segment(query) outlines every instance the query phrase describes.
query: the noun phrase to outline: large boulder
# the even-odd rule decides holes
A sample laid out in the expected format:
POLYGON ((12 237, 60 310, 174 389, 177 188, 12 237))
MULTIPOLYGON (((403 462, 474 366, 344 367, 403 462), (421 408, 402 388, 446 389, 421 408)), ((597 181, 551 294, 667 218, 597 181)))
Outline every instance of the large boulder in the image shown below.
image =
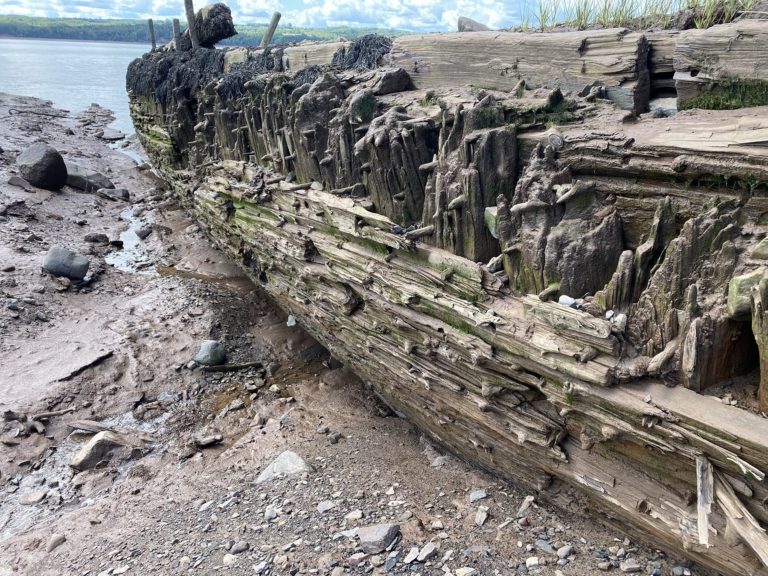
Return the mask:
POLYGON ((81 280, 86 276, 89 266, 89 259, 70 250, 62 246, 52 246, 46 254, 43 264, 43 269, 58 277, 66 277, 75 280, 81 280))
POLYGON ((37 187, 52 190, 60 190, 67 182, 67 167, 60 153, 54 148, 43 142, 33 144, 20 154, 17 159, 20 175, 27 181, 37 187))
POLYGON ((104 175, 92 169, 72 163, 67 163, 66 168, 67 171, 66 182, 69 186, 88 192, 95 192, 101 189, 114 189, 115 185, 104 175))
MULTIPOLYGON (((196 12, 195 27, 197 34, 199 45, 206 48, 213 48, 216 43, 222 40, 233 36, 237 34, 233 22, 231 12, 229 7, 222 3, 208 4, 196 12)), ((180 50, 189 50, 192 46, 187 29, 182 35, 180 41, 180 50)))

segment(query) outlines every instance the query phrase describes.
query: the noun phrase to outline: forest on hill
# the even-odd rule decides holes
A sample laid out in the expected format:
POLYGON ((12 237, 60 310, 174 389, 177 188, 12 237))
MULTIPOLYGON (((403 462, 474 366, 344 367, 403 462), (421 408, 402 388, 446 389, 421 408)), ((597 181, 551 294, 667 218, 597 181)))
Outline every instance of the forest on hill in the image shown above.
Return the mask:
MULTIPOLYGON (((140 42, 148 42, 147 22, 143 20, 52 18, 0 15, 0 36, 53 39, 101 41, 140 42)), ((354 27, 304 28, 281 22, 273 38, 273 43, 288 43, 306 40, 315 41, 331 40, 339 38, 353 38, 375 32, 388 35, 402 35, 403 31, 388 29, 354 27)), ((267 23, 236 25, 238 35, 223 41, 219 44, 246 46, 258 45, 268 25, 267 23)), ((154 26, 159 44, 169 41, 172 35, 172 20, 154 20, 154 26)))

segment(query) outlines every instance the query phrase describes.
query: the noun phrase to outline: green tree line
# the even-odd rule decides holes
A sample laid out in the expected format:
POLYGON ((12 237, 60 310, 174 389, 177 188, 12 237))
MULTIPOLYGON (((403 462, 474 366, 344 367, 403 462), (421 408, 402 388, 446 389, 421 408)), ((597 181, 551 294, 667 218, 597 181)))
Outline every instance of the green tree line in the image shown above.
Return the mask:
MULTIPOLYGON (((148 42, 147 22, 142 20, 106 19, 49 18, 0 15, 0 36, 52 39, 129 42, 148 42)), ((317 41, 336 39, 340 37, 353 38, 375 32, 387 35, 399 35, 405 32, 390 29, 349 27, 307 28, 281 23, 273 38, 273 43, 286 43, 306 40, 317 41)), ((247 46, 258 45, 267 28, 267 23, 257 24, 236 25, 238 35, 221 42, 222 45, 232 45, 247 46)), ((159 44, 169 41, 172 36, 172 20, 154 20, 154 27, 159 44)))

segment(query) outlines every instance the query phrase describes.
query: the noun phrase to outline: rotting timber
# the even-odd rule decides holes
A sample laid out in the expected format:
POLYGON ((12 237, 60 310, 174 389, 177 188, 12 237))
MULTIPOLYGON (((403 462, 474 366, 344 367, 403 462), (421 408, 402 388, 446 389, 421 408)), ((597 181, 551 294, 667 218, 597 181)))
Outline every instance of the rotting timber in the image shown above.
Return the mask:
MULTIPOLYGON (((622 29, 559 34, 468 33, 390 40, 371 36, 355 42, 228 50, 155 51, 132 63, 127 77, 134 122, 145 149, 198 223, 284 308, 339 358, 370 382, 383 399, 452 451, 563 506, 586 494, 592 510, 658 547, 681 553, 725 575, 768 574, 767 510, 768 422, 760 416, 699 393, 742 373, 756 380, 763 411, 768 407, 768 279, 766 275, 768 208, 768 108, 719 111, 690 110, 665 119, 642 115, 656 82, 669 86, 672 67, 680 82, 690 82, 691 51, 702 31, 648 37, 622 29)), ((767 46, 751 42, 767 24, 748 22, 712 28, 718 39, 732 35, 732 53, 765 62, 767 46)), ((721 67, 709 71, 709 90, 740 82, 721 67)))

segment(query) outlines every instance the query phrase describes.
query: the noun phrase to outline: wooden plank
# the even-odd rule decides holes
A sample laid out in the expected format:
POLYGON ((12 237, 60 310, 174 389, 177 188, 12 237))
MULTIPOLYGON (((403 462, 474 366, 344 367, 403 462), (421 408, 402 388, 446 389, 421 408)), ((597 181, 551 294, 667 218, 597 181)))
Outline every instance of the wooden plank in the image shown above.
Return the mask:
POLYGON ((648 101, 647 61, 648 45, 643 35, 622 29, 610 29, 597 31, 532 34, 490 31, 486 32, 414 35, 398 37, 394 40, 391 56, 392 64, 405 68, 417 88, 435 88, 471 85, 481 88, 511 91, 522 78, 531 87, 559 87, 563 90, 579 92, 596 83, 606 86, 609 97, 625 109, 645 110, 648 101))
MULTIPOLYGON (((674 75, 678 97, 678 106, 682 108, 687 106, 709 107, 694 99, 706 93, 713 95, 720 89, 730 92, 730 83, 743 83, 768 82, 768 22, 757 20, 743 20, 735 23, 714 26, 707 29, 688 30, 680 34, 674 52, 674 75)), ((748 89, 744 95, 745 103, 747 98, 757 98, 765 101, 750 104, 768 104, 768 90, 765 85, 753 91, 748 89)))
POLYGON ((713 469, 711 464, 707 458, 699 455, 696 459, 697 483, 697 511, 699 543, 709 548, 709 517, 714 499, 713 476, 713 469))
POLYGON ((337 41, 332 42, 316 43, 302 43, 284 48, 284 64, 286 68, 291 71, 297 71, 312 65, 319 65, 330 64, 336 51, 343 47, 347 47, 351 42, 337 41))
POLYGON ((758 557, 764 566, 768 567, 768 537, 762 527, 740 500, 727 480, 719 473, 715 473, 715 493, 717 500, 727 519, 729 527, 733 528, 743 542, 747 544, 758 557))

